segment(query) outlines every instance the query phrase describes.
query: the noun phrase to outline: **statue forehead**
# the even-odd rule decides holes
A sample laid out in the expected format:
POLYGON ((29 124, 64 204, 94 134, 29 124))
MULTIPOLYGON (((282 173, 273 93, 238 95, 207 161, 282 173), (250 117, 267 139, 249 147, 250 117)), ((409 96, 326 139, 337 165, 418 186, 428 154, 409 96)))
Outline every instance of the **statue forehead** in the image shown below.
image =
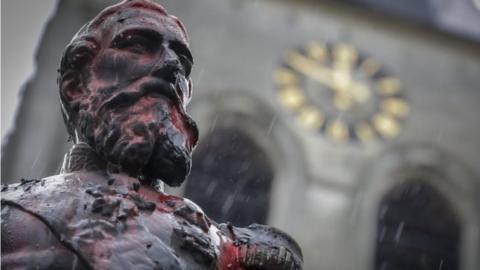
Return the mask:
POLYGON ((137 8, 127 8, 120 10, 106 18, 98 28, 104 37, 108 36, 112 37, 128 29, 133 29, 137 28, 148 29, 156 31, 163 35, 165 39, 172 40, 178 40, 188 44, 186 36, 183 29, 180 27, 179 23, 175 17, 168 15, 162 14, 156 11, 137 8))

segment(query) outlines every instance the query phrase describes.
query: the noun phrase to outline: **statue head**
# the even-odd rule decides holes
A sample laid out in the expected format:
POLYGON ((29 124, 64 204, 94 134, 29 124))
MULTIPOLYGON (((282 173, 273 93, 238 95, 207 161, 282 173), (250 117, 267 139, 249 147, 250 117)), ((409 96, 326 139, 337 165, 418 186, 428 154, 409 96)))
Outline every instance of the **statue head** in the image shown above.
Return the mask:
POLYGON ((169 15, 163 7, 151 1, 143 0, 127 0, 107 8, 91 21, 82 27, 65 49, 61 62, 58 79, 63 115, 70 136, 77 142, 85 142, 104 160, 132 176, 142 176, 146 179, 159 179, 172 186, 180 185, 189 173, 191 165, 191 153, 198 139, 198 131, 195 123, 185 111, 192 94, 192 85, 190 76, 193 60, 190 51, 184 26, 176 17, 169 15))

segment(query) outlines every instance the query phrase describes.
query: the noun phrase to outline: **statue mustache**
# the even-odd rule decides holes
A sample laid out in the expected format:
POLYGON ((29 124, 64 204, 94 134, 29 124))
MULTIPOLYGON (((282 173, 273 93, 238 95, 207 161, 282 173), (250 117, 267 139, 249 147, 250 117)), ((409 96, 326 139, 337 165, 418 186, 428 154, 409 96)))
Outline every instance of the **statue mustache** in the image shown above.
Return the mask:
MULTIPOLYGON (((181 104, 182 102, 177 90, 180 88, 178 81, 174 84, 163 79, 159 78, 153 78, 145 83, 141 84, 138 89, 133 90, 123 90, 115 94, 104 102, 101 105, 98 110, 99 113, 102 114, 109 110, 115 110, 119 108, 129 107, 137 102, 142 98, 148 95, 160 95, 165 97, 170 100, 175 104, 181 104)), ((115 90, 122 88, 120 85, 118 85, 105 90, 103 92, 118 92, 115 90)))

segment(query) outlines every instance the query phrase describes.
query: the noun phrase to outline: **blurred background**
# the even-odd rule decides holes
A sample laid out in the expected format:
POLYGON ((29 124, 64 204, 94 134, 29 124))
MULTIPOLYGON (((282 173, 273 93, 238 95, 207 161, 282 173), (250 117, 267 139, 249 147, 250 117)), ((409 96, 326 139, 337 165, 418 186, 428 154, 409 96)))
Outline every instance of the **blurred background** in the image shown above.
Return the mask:
MULTIPOLYGON (((342 1, 300 0, 165 0, 160 2, 186 24, 195 61, 193 76, 194 96, 189 110, 199 125, 201 134, 190 177, 182 187, 167 191, 193 199, 213 219, 242 226, 252 223, 264 223, 276 226, 294 236, 303 248, 306 270, 378 270, 420 269, 445 270, 480 270, 480 90, 480 0, 346 0, 342 1)), ((58 173, 64 153, 69 146, 59 107, 56 72, 62 51, 77 30, 101 10, 116 1, 98 0, 2 0, 1 12, 2 80, 1 84, 2 140, 1 183, 12 183, 24 178, 40 178, 58 173)))

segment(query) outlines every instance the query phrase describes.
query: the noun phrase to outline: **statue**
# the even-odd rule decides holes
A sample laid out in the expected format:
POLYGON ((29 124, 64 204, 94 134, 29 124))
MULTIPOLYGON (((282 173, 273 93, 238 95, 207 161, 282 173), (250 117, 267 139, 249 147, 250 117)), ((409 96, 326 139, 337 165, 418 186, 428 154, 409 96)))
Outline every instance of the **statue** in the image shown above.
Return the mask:
POLYGON ((66 48, 61 61, 58 79, 63 117, 74 145, 66 155, 61 174, 43 179, 22 180, 19 184, 2 186, 1 239, 2 257, 1 266, 5 269, 234 269, 242 270, 255 269, 302 269, 302 257, 300 248, 291 237, 275 228, 256 224, 241 228, 226 224, 218 224, 208 218, 197 205, 186 199, 165 194, 159 186, 160 180, 171 186, 178 186, 184 181, 191 167, 191 154, 199 136, 195 123, 185 111, 192 94, 192 83, 189 77, 193 62, 184 25, 161 6, 149 0, 127 0, 104 10, 90 22, 80 29, 66 48))

